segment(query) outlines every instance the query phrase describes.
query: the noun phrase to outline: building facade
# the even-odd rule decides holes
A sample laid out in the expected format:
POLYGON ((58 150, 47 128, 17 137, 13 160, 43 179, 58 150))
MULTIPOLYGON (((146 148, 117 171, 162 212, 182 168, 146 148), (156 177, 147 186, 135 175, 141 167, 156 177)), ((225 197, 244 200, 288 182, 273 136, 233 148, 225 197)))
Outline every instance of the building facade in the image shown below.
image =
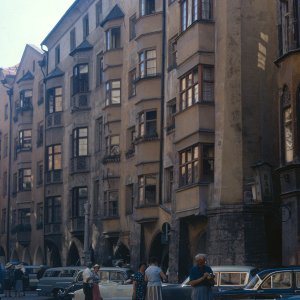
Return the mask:
MULTIPOLYGON (((1 232, 2 253, 7 257, 5 242, 10 235, 9 256, 36 263, 41 260, 49 265, 82 264, 88 260, 107 264, 120 259, 136 268, 139 262, 154 256, 158 257, 164 270, 169 268, 172 280, 181 279, 187 274, 197 252, 208 253, 210 264, 239 264, 268 265, 281 263, 281 235, 273 237, 273 230, 281 231, 280 202, 276 188, 278 173, 274 172, 279 161, 278 108, 274 103, 276 96, 276 60, 278 39, 276 30, 277 4, 270 0, 262 1, 223 0, 191 0, 171 1, 155 0, 113 1, 77 0, 42 42, 43 53, 30 46, 26 47, 13 84, 13 113, 11 149, 15 149, 11 162, 11 200, 14 204, 9 207, 2 192, 2 222, 12 225, 32 224, 27 244, 20 243, 11 233, 1 232)), ((7 170, 1 161, 1 177, 5 178, 7 170)), ((7 126, 0 138, 3 144, 7 126)))

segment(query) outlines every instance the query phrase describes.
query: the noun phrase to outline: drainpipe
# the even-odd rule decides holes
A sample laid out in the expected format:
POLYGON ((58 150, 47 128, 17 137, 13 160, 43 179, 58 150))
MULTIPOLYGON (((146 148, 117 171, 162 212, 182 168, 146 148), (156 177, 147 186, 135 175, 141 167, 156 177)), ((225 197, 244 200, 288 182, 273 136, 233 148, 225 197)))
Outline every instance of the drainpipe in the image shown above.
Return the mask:
MULTIPOLYGON (((43 140, 44 150, 44 154, 43 171, 44 175, 46 174, 46 167, 45 169, 46 163, 46 77, 48 74, 48 67, 49 55, 48 50, 46 46, 42 44, 41 47, 45 55, 43 59, 44 60, 39 63, 43 76, 43 87, 44 107, 45 107, 44 112, 43 140), (46 62, 45 60, 44 58, 46 58, 46 62), (44 70, 45 67, 45 72, 44 70)), ((46 176, 44 176, 43 180, 43 232, 43 237, 44 257, 44 264, 47 265, 47 255, 45 237, 45 214, 46 210, 45 209, 46 189, 46 176)))
POLYGON ((9 84, 6 79, 2 80, 1 81, 2 85, 7 89, 7 94, 9 98, 9 128, 8 149, 8 162, 7 183, 7 207, 6 226, 7 230, 6 237, 6 256, 8 262, 10 259, 10 214, 11 206, 10 208, 11 198, 11 178, 12 162, 11 157, 12 147, 12 103, 13 89, 9 84))
POLYGON ((162 197, 163 199, 163 165, 164 143, 164 115, 165 111, 164 104, 165 96, 164 98, 165 90, 165 59, 166 45, 165 41, 166 37, 166 0, 163 0, 162 17, 162 53, 161 74, 161 103, 160 107, 161 111, 160 118, 160 151, 159 155, 160 155, 159 159, 160 163, 159 168, 159 204, 163 204, 162 197))

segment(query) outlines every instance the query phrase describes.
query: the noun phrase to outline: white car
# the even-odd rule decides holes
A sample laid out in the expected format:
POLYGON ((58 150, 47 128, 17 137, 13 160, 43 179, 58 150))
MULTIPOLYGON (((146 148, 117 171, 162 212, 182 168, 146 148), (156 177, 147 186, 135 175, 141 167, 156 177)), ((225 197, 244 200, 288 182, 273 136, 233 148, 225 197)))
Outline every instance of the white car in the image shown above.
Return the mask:
MULTIPOLYGON (((105 300, 111 299, 116 300, 131 300, 132 298, 132 289, 133 285, 131 284, 126 284, 118 283, 110 281, 111 282, 103 283, 99 284, 99 286, 102 298, 105 300)), ((85 296, 83 292, 83 288, 74 292, 73 299, 78 300, 84 300, 85 296)))

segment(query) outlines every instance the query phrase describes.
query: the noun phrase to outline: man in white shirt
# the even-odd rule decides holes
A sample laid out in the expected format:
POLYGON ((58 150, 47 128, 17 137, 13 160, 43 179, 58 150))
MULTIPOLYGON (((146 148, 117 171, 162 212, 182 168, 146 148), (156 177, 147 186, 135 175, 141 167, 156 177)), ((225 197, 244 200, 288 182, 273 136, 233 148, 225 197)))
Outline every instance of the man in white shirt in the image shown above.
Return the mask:
POLYGON ((93 288, 93 274, 91 270, 92 264, 90 261, 88 264, 87 262, 87 267, 83 272, 83 291, 85 295, 85 300, 93 300, 93 292, 92 294, 93 288))

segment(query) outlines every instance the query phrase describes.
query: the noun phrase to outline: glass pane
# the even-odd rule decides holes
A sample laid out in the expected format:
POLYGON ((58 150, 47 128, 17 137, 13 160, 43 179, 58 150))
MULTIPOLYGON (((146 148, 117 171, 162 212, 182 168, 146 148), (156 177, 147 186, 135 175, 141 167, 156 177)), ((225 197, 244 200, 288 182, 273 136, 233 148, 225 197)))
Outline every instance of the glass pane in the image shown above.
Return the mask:
POLYGON ((81 66, 80 64, 79 69, 80 74, 87 73, 88 73, 88 65, 86 64, 82 65, 81 66))
POLYGON ((111 96, 112 98, 111 103, 114 104, 119 104, 120 102, 121 91, 119 90, 112 90, 111 96))
POLYGON ((86 128, 80 128, 79 131, 79 137, 87 137, 87 133, 88 129, 86 128))
POLYGON ((61 161, 61 155, 59 154, 60 155, 55 155, 54 158, 54 169, 56 170, 60 170, 62 168, 61 161))
POLYGON ((146 119, 149 120, 156 120, 156 115, 157 115, 156 111, 150 111, 146 112, 146 119))
POLYGON ((62 88, 60 87, 61 88, 56 88, 55 91, 55 95, 58 96, 62 95, 62 88))
POLYGON ((228 272, 224 273, 226 272, 222 273, 221 271, 220 276, 220 285, 241 285, 241 274, 239 273, 230 273, 228 272))
POLYGON ((111 139, 111 145, 119 145, 120 139, 120 137, 118 136, 112 136, 111 139))
MULTIPOLYGON (((57 153, 61 153, 61 145, 55 145, 54 148, 54 152, 57 153)), ((52 153, 52 149, 51 147, 51 151, 52 153)))
POLYGON ((186 88, 186 80, 184 77, 181 81, 181 91, 185 90, 186 88))
POLYGON ((146 52, 147 58, 147 59, 156 58, 156 50, 150 50, 146 52))
POLYGON ((121 84, 119 80, 117 81, 112 81, 111 84, 112 85, 112 89, 120 88, 121 84))

